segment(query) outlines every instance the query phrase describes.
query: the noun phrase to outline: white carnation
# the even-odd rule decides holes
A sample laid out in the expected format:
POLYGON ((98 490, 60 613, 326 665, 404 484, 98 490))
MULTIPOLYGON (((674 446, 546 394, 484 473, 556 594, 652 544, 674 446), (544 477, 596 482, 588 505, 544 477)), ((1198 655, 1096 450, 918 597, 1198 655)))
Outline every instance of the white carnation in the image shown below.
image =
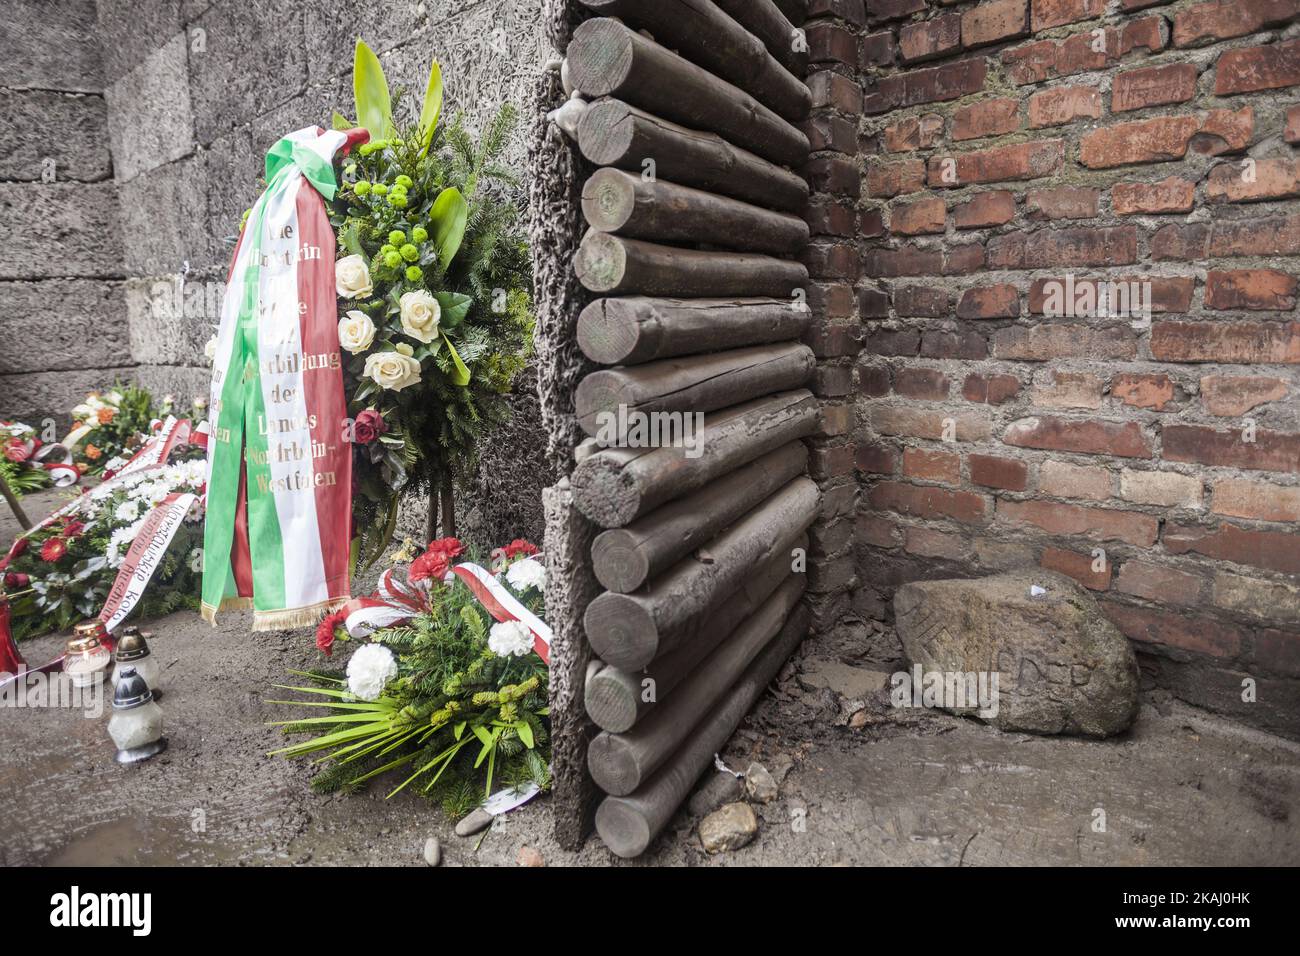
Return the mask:
POLYGON ((368 643, 358 648, 349 661, 346 671, 349 691, 361 700, 372 701, 379 698, 388 682, 395 678, 398 673, 397 663, 393 652, 382 644, 368 643))
POLYGON ((488 643, 491 651, 499 657, 514 656, 525 656, 533 650, 534 643, 532 635, 526 626, 516 620, 494 624, 490 630, 488 643))
POLYGON ((528 558, 515 563, 507 569, 506 576, 508 583, 519 592, 533 587, 540 591, 544 589, 546 576, 544 564, 534 559, 528 558))
POLYGON ((119 521, 129 523, 134 522, 138 516, 138 506, 136 501, 128 499, 119 505, 114 512, 114 517, 119 521))

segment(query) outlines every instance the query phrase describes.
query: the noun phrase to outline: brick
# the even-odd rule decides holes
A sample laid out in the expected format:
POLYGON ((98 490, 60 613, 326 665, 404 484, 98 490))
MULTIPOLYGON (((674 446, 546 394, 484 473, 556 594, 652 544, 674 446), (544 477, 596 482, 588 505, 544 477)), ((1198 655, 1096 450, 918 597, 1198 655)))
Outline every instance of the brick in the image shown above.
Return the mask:
POLYGON ((857 517, 855 524, 857 540, 875 547, 890 548, 895 547, 899 543, 900 531, 899 527, 896 523, 874 515, 864 514, 857 517))
POLYGON ((956 110, 953 115, 952 140, 959 141, 1005 134, 1017 130, 1020 125, 1018 101, 1009 97, 982 101, 956 110))
POLYGON ((986 487, 1015 491, 1023 491, 1027 488, 1028 474, 1028 467, 1026 463, 1017 459, 981 454, 971 454, 968 460, 970 479, 972 483, 986 487))
POLYGON ((819 481, 840 476, 852 475, 855 465, 855 456, 856 448, 852 443, 821 447, 813 447, 810 452, 809 465, 809 476, 819 481))
POLYGON ((1120 568, 1115 586, 1118 591, 1158 603, 1167 604, 1192 605, 1199 603, 1205 579, 1197 575, 1139 560, 1125 561, 1120 568))
POLYGON ((1104 383, 1099 377, 1091 373, 1057 370, 1051 373, 1051 381, 1044 384, 1036 385, 1033 390, 1033 403, 1041 407, 1098 409, 1101 405, 1104 383))
POLYGON ((1219 164, 1211 171, 1207 181, 1206 199, 1216 202, 1249 202, 1300 197, 1300 160, 1288 159, 1263 159, 1219 164))
POLYGON ((1300 4, 1291 0, 1217 0, 1185 8, 1177 13, 1173 21, 1173 44, 1178 47, 1189 47, 1249 35, 1267 27, 1284 25, 1300 12, 1300 4))
POLYGON ((819 397, 840 397, 850 394, 853 388, 853 374, 851 366, 845 364, 833 365, 822 363, 815 368, 812 381, 808 387, 819 397))
POLYGON ((1155 261, 1186 261, 1206 258, 1210 236, 1210 228, 1202 222, 1176 225, 1171 224, 1159 228, 1152 236, 1150 242, 1150 258, 1155 261))
POLYGON ((1026 35, 1028 31, 1028 0, 986 0, 962 14, 961 29, 962 43, 968 48, 996 43, 1026 35))
POLYGON ((1208 239, 1208 254, 1217 257, 1273 256, 1300 254, 1300 215, 1253 217, 1247 220, 1214 223, 1208 239))
POLYGON ((841 554, 852 545, 854 528, 852 521, 843 518, 826 522, 818 522, 809 527, 810 545, 810 552, 817 556, 828 556, 841 554))
POLYGON ((984 247, 977 244, 955 245, 942 249, 924 249, 914 246, 902 246, 896 249, 869 249, 863 257, 868 274, 881 278, 933 275, 966 275, 977 271, 984 266, 984 247))
POLYGON ((1200 508, 1203 498, 1203 486, 1200 478, 1162 471, 1146 471, 1131 469, 1122 469, 1120 476, 1120 497, 1131 502, 1173 508, 1177 507, 1200 508))
MULTIPOLYGON (((806 5, 806 17, 810 19, 821 16, 833 17, 845 21, 854 26, 861 27, 867 24, 867 13, 864 0, 810 0, 806 5)), ((777 5, 788 10, 798 6, 785 3, 777 5)))
POLYGON ((991 238, 986 246, 987 264, 990 269, 1036 269, 1057 267, 1112 266, 1134 264, 1137 260, 1137 231, 1135 225, 1101 227, 1078 227, 1031 232, 1019 231, 991 238))
POLYGON ((961 48, 961 16, 956 13, 948 13, 931 19, 910 24, 900 29, 898 36, 898 50, 903 63, 914 63, 947 55, 961 48))
POLYGON ((808 304, 811 309, 829 319, 843 319, 852 317, 854 312, 854 291, 852 286, 846 283, 811 283, 808 292, 808 304))
POLYGON ((1097 169, 1144 163, 1151 163, 1182 159, 1190 147, 1209 156, 1244 149, 1253 131, 1253 111, 1247 107, 1237 111, 1213 110, 1203 118, 1195 115, 1166 116, 1117 124, 1085 134, 1080 141, 1080 160, 1086 167, 1097 169))
POLYGON ((889 370, 887 366, 859 366, 857 372, 858 393, 869 398, 885 396, 891 389, 891 379, 889 370))
POLYGON ((856 154, 858 147, 857 124, 841 116, 829 113, 823 113, 809 117, 799 128, 808 136, 810 147, 812 151, 831 150, 847 154, 856 154))
POLYGON ((913 329, 890 330, 882 329, 869 332, 864 336, 863 349, 870 354, 885 356, 914 356, 919 353, 920 333, 913 329))
POLYGON ((1189 101, 1195 96, 1198 72, 1195 65, 1190 63, 1175 63, 1159 66, 1142 68, 1119 73, 1113 80, 1111 106, 1112 112, 1121 112, 1189 101))
POLYGON ((1097 569, 1098 559, 1093 557, 1091 553, 1087 554, 1049 547, 1044 549, 1039 561, 1042 567, 1068 575, 1090 590, 1103 591, 1110 589, 1112 574, 1112 566, 1110 560, 1100 559, 1101 569, 1097 569))
POLYGON ((1154 457, 1151 441, 1137 422, 1117 422, 1065 419, 1049 416, 1041 416, 1022 419, 1011 423, 1002 436, 1002 442, 1013 446, 1132 458, 1148 459, 1154 457))
POLYGON ((965 523, 984 523, 989 515, 989 500, 984 496, 971 492, 952 490, 930 486, 920 486, 891 482, 879 482, 868 491, 867 497, 871 508, 933 520, 946 518, 965 523))
POLYGON ((921 159, 915 159, 889 163, 875 163, 869 166, 867 172, 867 192, 869 196, 879 198, 890 198, 898 195, 916 192, 924 188, 925 182, 925 164, 921 159))
POLYGON ((1286 122, 1283 135, 1286 142, 1293 145, 1300 142, 1300 106, 1293 106, 1287 109, 1286 118, 1286 122))
POLYGON ((916 448, 906 448, 903 457, 903 474, 911 478, 938 482, 955 485, 960 482, 960 456, 956 454, 916 448))
POLYGON ((1168 525, 1163 536, 1164 550, 1174 554, 1196 553, 1212 558, 1289 574, 1300 574, 1300 549, 1295 546, 1296 537, 1293 531, 1253 531, 1224 522, 1215 527, 1168 525))
POLYGON ((895 58, 895 42, 892 32, 887 30, 863 36, 859 52, 860 65, 864 68, 868 68, 876 66, 892 66, 895 58))
POLYGON ((1105 0, 1032 0, 1031 29, 1035 33, 1046 29, 1100 16, 1105 10, 1105 0))
POLYGON ((798 258, 807 266, 811 279, 835 279, 856 281, 860 274, 860 260, 856 245, 844 242, 836 243, 816 242, 804 248, 798 258))
POLYGON ((1235 364, 1300 364, 1300 323, 1262 323, 1182 322, 1168 321, 1154 323, 1151 330, 1150 346, 1152 357, 1158 360, 1181 362, 1215 362, 1235 364))
POLYGON ((969 542, 963 537, 921 527, 908 527, 905 531, 905 551, 925 557, 945 559, 955 561, 964 559, 969 551, 969 542))
POLYGON ((1300 622, 1300 588, 1288 582, 1267 580, 1219 571, 1215 577, 1213 589, 1214 603, 1221 608, 1258 618, 1274 623, 1281 621, 1300 622))
POLYGON ((969 201, 954 208, 953 213, 954 226, 958 229, 972 229, 985 228, 1000 225, 1010 221, 1016 214, 1015 196, 1007 190, 997 190, 977 194, 969 201))
POLYGON ((1300 83, 1300 40, 1289 40, 1266 45, 1225 51, 1216 61, 1215 92, 1219 96, 1287 87, 1300 83))
POLYGON ((852 434, 855 422, 854 406, 846 401, 837 403, 823 403, 821 410, 821 418, 817 435, 824 436, 840 436, 852 434))
POLYGON ((1151 312, 1160 314, 1186 312, 1190 307, 1195 285, 1194 277, 1138 275, 1109 277, 1105 279, 1077 278, 1071 275, 1035 279, 1031 285, 1028 298, 1030 313, 1058 317, 1094 317, 1106 314, 1130 315, 1143 311, 1143 304, 1149 304, 1151 312))
POLYGON ((1243 310, 1292 311, 1296 304, 1297 280, 1289 274, 1270 269, 1212 270, 1207 273, 1205 293, 1205 308, 1216 310, 1243 310))
POLYGON ((859 338, 860 326, 856 323, 844 323, 817 323, 805 333, 803 341, 813 349, 815 355, 820 359, 841 357, 857 353, 860 348, 859 338))
POLYGON ((1001 60, 1010 80, 1017 85, 1036 83, 1055 77, 1063 77, 1085 72, 1102 70, 1138 48, 1157 53, 1166 46, 1162 17, 1148 17, 1130 21, 1120 29, 1113 27, 1105 28, 1103 42, 1098 44, 1092 30, 1081 32, 1059 41, 1043 40, 1001 52, 1001 60))
POLYGON ((996 514, 1000 520, 1013 525, 1036 527, 1055 535, 1084 537, 1100 541, 1120 541, 1140 547, 1150 547, 1155 543, 1159 524, 1154 517, 1134 512, 1037 500, 1017 501, 999 498, 996 502, 996 514))
POLYGON ((959 331, 935 330, 926 331, 922 338, 920 353, 923 357, 938 359, 954 359, 977 360, 986 358, 988 354, 988 344, 986 339, 976 331, 967 329, 959 331))
POLYGON ((864 208, 859 218, 859 233, 858 237, 863 239, 883 236, 886 230, 885 228, 883 211, 879 208, 864 208))
POLYGON ((949 314, 952 307, 951 293, 944 289, 923 285, 904 285, 896 288, 894 292, 894 309, 899 317, 909 317, 938 318, 949 314))
POLYGON ((1300 487, 1286 487, 1264 482, 1232 478, 1215 481, 1213 485, 1213 495, 1212 512, 1228 516, 1266 521, 1289 522, 1300 521, 1300 487))
POLYGON ((897 370, 894 377, 894 391, 900 395, 914 399, 940 401, 948 398, 950 387, 949 379, 940 370, 923 367, 907 367, 897 370))
POLYGON ((897 73, 880 79, 873 90, 869 91, 864 98, 863 111, 872 115, 886 112, 893 109, 956 99, 982 90, 987 74, 987 66, 982 56, 953 62, 934 67, 897 73))
POLYGON ((997 330, 990 341, 993 356, 1002 359, 1045 361, 1057 358, 1086 358, 1131 360, 1137 356, 1137 344, 1133 331, 1127 327, 1097 328, 1089 325, 1052 323, 1032 327, 1014 326, 997 330))
POLYGON ((1172 613, 1165 609, 1153 610, 1124 606, 1107 600, 1102 606, 1104 613, 1129 639, 1142 643, 1155 644, 1219 658, 1233 658, 1239 654, 1244 642, 1244 634, 1237 628, 1200 616, 1186 616, 1172 613))
POLYGON ((1060 167, 1064 154, 1064 141, 1053 139, 998 147, 952 156, 932 156, 927 163, 927 180, 932 187, 952 187, 983 183, 1034 179, 1050 175, 1060 167))
POLYGON ((963 319, 992 319, 1001 318, 1014 319, 1020 315, 1019 294, 1017 287, 1011 284, 1000 284, 992 286, 972 288, 964 291, 957 306, 957 317, 963 319))
POLYGON ((1279 378, 1260 376, 1241 376, 1209 375, 1200 379, 1202 405, 1208 413, 1215 416, 1240 416, 1261 405, 1285 398, 1288 394, 1287 384, 1279 378))
POLYGON ((906 204, 896 205, 891 208, 889 226, 891 232, 900 235, 915 235, 941 233, 945 231, 946 209, 944 201, 938 197, 933 197, 906 204))
POLYGON ((904 152, 933 147, 942 135, 944 124, 943 117, 937 114, 928 113, 918 117, 906 118, 886 127, 884 131, 884 141, 886 149, 890 152, 904 152))
POLYGON ((1019 393, 1021 385, 1020 380, 1013 375, 1005 374, 993 374, 987 375, 972 372, 965 380, 962 389, 962 396, 969 401, 993 405, 1002 404, 1012 399, 1019 393))
POLYGON ((971 412, 953 412, 905 406, 887 406, 870 409, 870 420, 873 430, 882 435, 919 438, 933 440, 954 440, 958 442, 974 442, 988 440, 991 436, 991 426, 987 414, 971 412))
POLYGON ((864 286, 858 290, 859 317, 863 319, 880 318, 888 318, 890 305, 888 294, 882 290, 864 286))
POLYGON ((861 185, 861 175, 856 163, 848 159, 836 156, 819 156, 809 161, 803 168, 805 174, 813 191, 829 193, 855 199, 860 195, 861 185))
POLYGON ((1026 216, 1030 219, 1089 219, 1097 216, 1100 196, 1100 190, 1083 187, 1072 187, 1064 186, 1047 189, 1031 190, 1026 194, 1026 216))
POLYGON ((1124 373, 1115 376, 1111 382, 1111 395, 1127 406, 1148 409, 1159 412, 1164 410, 1174 398, 1175 388, 1171 379, 1163 373, 1124 373))
POLYGON ((1262 629, 1257 633, 1254 644, 1256 663, 1265 670, 1293 677, 1300 676, 1300 633, 1271 629, 1262 629))
POLYGON ((1171 176, 1158 182, 1148 183, 1116 183, 1111 190, 1112 209, 1118 215, 1184 213, 1191 212, 1194 202, 1195 186, 1193 182, 1175 176, 1171 176))
POLYGON ((805 32, 810 62, 817 64, 826 63, 838 63, 847 65, 856 71, 859 57, 859 40, 853 33, 841 26, 831 22, 819 22, 806 26, 805 32))
POLYGON ((1029 125, 1032 129, 1064 125, 1083 118, 1101 118, 1103 105, 1100 90, 1094 86, 1077 86, 1053 89, 1038 93, 1031 97, 1028 104, 1029 125))
POLYGON ((829 236, 848 237, 857 235, 855 230, 859 220, 857 210, 848 201, 838 201, 823 196, 810 200, 804 211, 804 218, 808 222, 811 236, 829 236))
POLYGON ((891 475, 896 473, 899 461, 899 456, 897 450, 889 446, 876 443, 874 444, 859 444, 855 453, 855 467, 860 471, 867 474, 880 474, 891 475))
POLYGON ((825 70, 808 75, 806 82, 811 96, 812 109, 833 109, 850 116, 857 116, 863 112, 863 91, 859 84, 838 73, 825 70))
POLYGON ((1049 460, 1042 463, 1039 470, 1039 490, 1042 494, 1057 497, 1086 499, 1100 501, 1113 497, 1113 474, 1104 467, 1080 465, 1056 460, 1049 460))
POLYGON ((869 19, 873 22, 898 19, 926 9, 926 0, 866 0, 866 11, 869 19))
POLYGON ((1254 441, 1245 441, 1246 430, 1221 431, 1207 426, 1165 424, 1162 433, 1162 453, 1165 460, 1296 474, 1300 472, 1300 434, 1258 429, 1254 432, 1254 441))

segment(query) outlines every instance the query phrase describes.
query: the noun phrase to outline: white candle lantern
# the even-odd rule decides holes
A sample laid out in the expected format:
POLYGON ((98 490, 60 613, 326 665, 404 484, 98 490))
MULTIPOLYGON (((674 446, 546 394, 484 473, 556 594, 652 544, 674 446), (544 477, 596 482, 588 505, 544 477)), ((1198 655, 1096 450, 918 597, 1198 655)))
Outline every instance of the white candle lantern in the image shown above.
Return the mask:
POLYGON ((146 760, 166 749, 167 741, 162 735, 163 725, 163 712, 154 700, 152 692, 142 677, 128 664, 121 669, 119 682, 114 692, 112 716, 108 725, 109 734, 117 748, 116 762, 128 764, 146 760))

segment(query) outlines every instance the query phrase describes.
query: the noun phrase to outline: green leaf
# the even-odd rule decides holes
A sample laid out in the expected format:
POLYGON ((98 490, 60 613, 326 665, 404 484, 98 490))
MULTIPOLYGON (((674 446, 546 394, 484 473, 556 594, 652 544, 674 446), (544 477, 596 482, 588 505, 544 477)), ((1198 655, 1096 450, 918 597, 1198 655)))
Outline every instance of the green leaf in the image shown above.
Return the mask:
POLYGON ((454 371, 449 377, 452 384, 463 387, 468 385, 470 381, 470 372, 461 359, 450 339, 443 335, 442 339, 446 344, 454 366, 454 371))
POLYGON ((428 151, 440 116, 443 100, 443 83, 440 65, 435 61, 431 67, 419 123, 422 146, 424 152, 428 151))
POLYGON ((524 720, 520 720, 514 726, 520 738, 527 748, 531 749, 535 746, 535 741, 533 731, 530 725, 524 720))
POLYGON ((338 131, 345 131, 354 128, 356 124, 341 114, 336 111, 332 115, 332 129, 338 131))
POLYGON ((441 267, 445 270, 458 252, 466 230, 468 215, 468 204, 457 188, 449 187, 440 193, 430 209, 430 220, 432 227, 432 240, 439 250, 441 267))
POLYGON ((382 67, 376 55, 359 37, 356 42, 354 62, 354 93, 359 124, 369 131, 371 140, 386 138, 393 133, 390 93, 382 67))
POLYGON ((454 328, 461 323, 467 314, 473 301, 472 297, 463 293, 445 292, 439 292, 432 295, 439 302, 441 311, 440 320, 440 326, 447 328, 454 328))
POLYGON ((350 222, 340 231, 339 240, 349 253, 367 258, 366 254, 361 244, 359 234, 359 224, 355 222, 350 222))

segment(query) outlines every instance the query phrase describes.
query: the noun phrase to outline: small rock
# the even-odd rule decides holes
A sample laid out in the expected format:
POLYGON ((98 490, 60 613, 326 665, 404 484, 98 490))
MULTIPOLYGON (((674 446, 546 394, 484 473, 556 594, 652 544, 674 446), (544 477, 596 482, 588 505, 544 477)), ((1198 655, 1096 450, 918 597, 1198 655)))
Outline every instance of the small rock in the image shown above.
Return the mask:
POLYGON ((525 845, 520 848, 517 855, 517 865, 525 867, 543 867, 546 865, 544 859, 538 850, 530 846, 525 845))
POLYGON ((703 817, 727 803, 740 799, 744 791, 744 786, 741 780, 729 772, 717 772, 707 779, 690 798, 688 809, 693 816, 703 817))
POLYGON ((764 765, 755 762, 750 764, 745 773, 745 789, 750 798, 762 803, 768 803, 777 797, 778 786, 772 775, 764 765))
POLYGON ((441 846, 439 840, 435 837, 429 837, 424 845, 423 856, 424 860, 428 866, 433 867, 438 866, 441 860, 441 846))
POLYGON ((752 841, 758 830, 758 821, 752 809, 747 803, 733 802, 722 807, 704 818, 699 825, 699 835, 706 852, 715 853, 739 849, 752 841))
POLYGON ((455 831, 456 836, 467 837, 479 833, 492 823, 492 815, 482 808, 477 808, 456 824, 455 831))

